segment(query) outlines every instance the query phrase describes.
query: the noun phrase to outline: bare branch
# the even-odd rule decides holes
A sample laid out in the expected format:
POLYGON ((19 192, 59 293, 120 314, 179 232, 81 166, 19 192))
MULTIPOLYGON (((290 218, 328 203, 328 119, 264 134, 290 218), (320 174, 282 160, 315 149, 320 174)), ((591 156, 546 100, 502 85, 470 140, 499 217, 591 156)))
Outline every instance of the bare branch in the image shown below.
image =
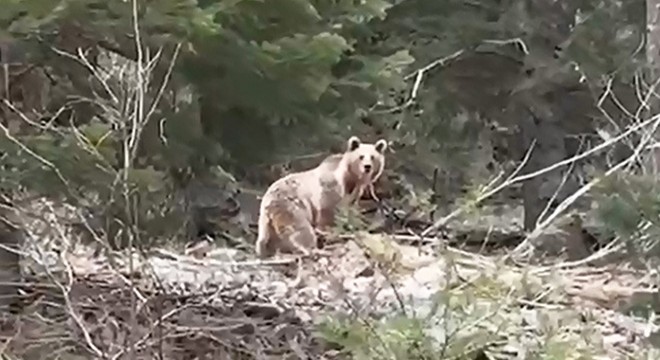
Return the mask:
POLYGON ((413 73, 405 76, 403 80, 408 80, 414 76, 415 80, 410 94, 407 101, 403 104, 395 107, 383 110, 373 110, 380 104, 376 104, 369 110, 376 114, 382 114, 393 113, 408 108, 414 104, 418 95, 419 89, 424 78, 425 73, 439 66, 443 66, 447 63, 459 57, 465 52, 461 49, 448 56, 438 59, 417 70, 413 73))

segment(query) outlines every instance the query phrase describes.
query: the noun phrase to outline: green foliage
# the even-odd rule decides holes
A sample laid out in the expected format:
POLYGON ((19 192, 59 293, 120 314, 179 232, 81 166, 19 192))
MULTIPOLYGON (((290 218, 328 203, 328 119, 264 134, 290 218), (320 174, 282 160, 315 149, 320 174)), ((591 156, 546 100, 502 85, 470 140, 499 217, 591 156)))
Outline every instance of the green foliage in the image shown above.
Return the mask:
POLYGON ((4 138, 0 138, 0 152, 7 154, 3 165, 13 171, 2 172, 3 183, 14 184, 13 188, 22 187, 45 196, 62 199, 70 203, 81 205, 96 204, 94 212, 106 215, 106 229, 113 245, 120 245, 114 237, 120 229, 110 224, 116 221, 121 221, 119 227, 126 230, 134 223, 139 225, 135 230, 135 236, 142 240, 141 244, 146 245, 158 239, 178 232, 182 224, 180 210, 172 200, 173 184, 167 173, 149 166, 129 169, 126 182, 123 178, 123 170, 118 161, 118 146, 116 134, 96 121, 72 131, 48 132, 40 134, 20 136, 21 145, 4 138), (128 220, 124 210, 127 206, 124 194, 126 190, 133 219, 128 220))
POLYGON ((588 78, 597 81, 604 74, 620 75, 623 81, 627 81, 642 66, 646 60, 639 46, 644 36, 646 16, 644 1, 633 1, 621 2, 608 0, 600 2, 580 1, 580 9, 583 14, 570 39, 563 47, 568 57, 577 63, 588 78))
POLYGON ((299 0, 253 1, 188 1, 160 0, 137 3, 137 14, 133 13, 133 2, 103 2, 96 0, 49 2, 30 0, 19 2, 5 0, 0 23, 13 36, 30 44, 30 58, 39 60, 58 81, 51 87, 49 109, 65 108, 66 113, 53 121, 52 131, 41 133, 32 129, 18 138, 32 153, 9 141, 2 145, 13 159, 5 165, 12 170, 2 178, 43 194, 64 194, 85 203, 91 197, 113 209, 101 210, 108 216, 123 217, 123 227, 138 220, 143 234, 164 235, 171 227, 149 225, 150 221, 168 219, 173 216, 172 192, 186 185, 191 178, 208 176, 219 164, 239 173, 254 164, 268 161, 283 153, 296 153, 309 146, 322 147, 354 131, 350 125, 359 109, 369 106, 386 90, 394 86, 403 86, 402 70, 414 60, 400 48, 384 56, 360 53, 352 32, 374 18, 383 18, 391 3, 381 0, 330 3, 299 0), (136 57, 135 43, 127 33, 133 33, 136 14, 144 54, 149 55, 164 49, 160 60, 151 71, 146 96, 149 109, 155 100, 153 117, 141 132, 140 147, 130 167, 128 184, 123 184, 122 146, 127 134, 115 126, 132 118, 133 97, 138 90, 127 73, 136 57), (93 75, 76 60, 52 51, 51 45, 70 51, 80 46, 100 49, 103 56, 85 59, 99 71, 93 75), (157 96, 160 84, 165 79, 173 50, 180 44, 181 53, 161 99, 157 96), (125 185, 130 189, 130 205, 119 200, 125 185), (129 209, 138 212, 128 218, 118 209, 129 209))
POLYGON ((369 321, 365 323, 357 321, 349 321, 330 318, 320 326, 320 330, 326 341, 339 346, 350 353, 352 358, 357 360, 380 359, 402 360, 431 359, 438 358, 432 355, 437 352, 438 347, 431 338, 424 333, 422 325, 419 320, 398 316, 381 323, 369 321))
POLYGON ((401 82, 400 71, 411 61, 405 54, 394 51, 391 57, 367 56, 354 47, 356 42, 351 36, 351 29, 362 25, 374 16, 382 16, 389 3, 371 0, 359 5, 340 2, 333 5, 298 1, 281 1, 282 6, 250 1, 239 2, 229 11, 217 13, 214 21, 224 27, 218 34, 194 37, 195 55, 187 56, 181 70, 202 94, 211 94, 202 121, 209 130, 207 134, 210 138, 220 140, 235 159, 244 165, 264 161, 276 154, 297 152, 299 148, 334 142, 338 137, 345 137, 348 121, 353 121, 357 110, 369 106, 375 101, 377 94, 401 82), (309 134, 312 129, 314 136, 298 136, 303 133, 309 134), (263 145, 255 150, 255 143, 263 145))
MULTIPOLYGON (((19 142, 2 137, 0 144, 2 152, 6 154, 5 165, 15 171, 3 174, 5 181, 23 185, 30 189, 43 193, 54 194, 67 194, 78 197, 78 188, 71 184, 91 184, 112 181, 116 175, 112 168, 113 164, 108 164, 106 160, 98 161, 101 152, 111 151, 111 155, 117 155, 105 145, 112 141, 108 139, 105 143, 101 142, 98 147, 85 140, 80 141, 72 131, 63 131, 59 133, 46 133, 22 136, 19 142), (85 148, 89 145, 89 151, 85 148)), ((99 143, 100 136, 94 141, 99 143)))
POLYGON ((338 234, 352 234, 361 231, 366 230, 368 224, 365 218, 358 207, 346 205, 339 207, 335 216, 335 223, 332 230, 338 234))
MULTIPOLYGON (((400 71, 413 60, 403 52, 392 51, 392 57, 364 55, 354 48, 356 41, 352 36, 353 30, 362 27, 373 18, 383 18, 391 3, 381 0, 370 0, 359 3, 345 2, 334 3, 282 0, 266 3, 258 1, 185 1, 160 0, 139 6, 139 21, 144 43, 151 47, 183 42, 183 63, 176 68, 185 80, 193 84, 202 99, 206 99, 213 104, 202 115, 202 121, 210 131, 204 134, 212 140, 225 139, 219 133, 231 128, 232 138, 238 133, 252 141, 237 142, 237 147, 228 149, 236 159, 253 151, 255 141, 261 140, 271 148, 276 148, 313 126, 319 134, 324 133, 323 127, 343 129, 348 120, 354 118, 356 110, 372 105, 377 93, 401 82, 400 71), (244 116, 254 117, 256 121, 249 122, 251 129, 241 127, 242 120, 228 115, 237 110, 244 116), (230 122, 222 126, 213 126, 212 122, 230 122), (282 131, 269 131, 278 129, 279 125, 285 125, 282 131)), ((92 40, 113 44, 113 50, 130 57, 134 51, 122 32, 114 29, 132 29, 132 2, 109 3, 92 0, 82 0, 47 4, 37 0, 9 3, 3 17, 8 29, 16 35, 37 33, 49 39, 48 31, 74 20, 92 40)), ((318 139, 310 139, 309 145, 316 144, 318 139)), ((289 152, 300 144, 282 150, 289 152)), ((335 140, 327 135, 325 141, 335 140)))
POLYGON ((660 256, 660 245, 657 240, 660 235, 660 184, 655 177, 621 173, 604 180, 602 184, 594 191, 594 198, 599 222, 605 233, 618 236, 626 241, 628 251, 636 258, 640 256, 649 258, 660 256))

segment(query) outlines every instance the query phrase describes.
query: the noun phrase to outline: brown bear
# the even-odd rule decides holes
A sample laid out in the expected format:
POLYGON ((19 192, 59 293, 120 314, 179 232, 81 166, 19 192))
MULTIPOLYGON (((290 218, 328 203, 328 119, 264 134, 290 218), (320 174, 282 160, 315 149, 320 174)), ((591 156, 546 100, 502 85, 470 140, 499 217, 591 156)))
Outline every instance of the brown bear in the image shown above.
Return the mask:
POLYGON ((317 246, 317 238, 315 228, 321 230, 334 223, 335 211, 341 202, 355 203, 367 189, 373 194, 373 184, 383 173, 387 143, 383 138, 373 144, 361 142, 357 136, 352 136, 348 141, 345 153, 328 156, 316 167, 307 171, 292 173, 283 177, 272 183, 263 196, 260 206, 256 247, 256 253, 260 258, 271 257, 276 251, 291 253, 299 252, 308 256, 317 246))

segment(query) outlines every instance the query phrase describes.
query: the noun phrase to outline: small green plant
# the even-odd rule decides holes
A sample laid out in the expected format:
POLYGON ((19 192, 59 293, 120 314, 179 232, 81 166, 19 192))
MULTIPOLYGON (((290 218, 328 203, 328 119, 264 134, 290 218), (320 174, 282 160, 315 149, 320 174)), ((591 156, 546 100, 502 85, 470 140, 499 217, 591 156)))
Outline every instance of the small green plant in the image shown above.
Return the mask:
POLYGON ((368 222, 366 221, 359 208, 355 206, 345 204, 338 207, 335 217, 335 224, 332 230, 337 234, 352 234, 361 231, 366 230, 368 226, 368 222))
POLYGON ((425 333, 423 324, 420 320, 403 316, 399 316, 380 322, 368 319, 356 321, 329 319, 320 326, 321 333, 325 340, 349 353, 353 359, 360 360, 382 359, 387 360, 415 360, 436 359, 439 348, 433 339, 425 333))
POLYGON ((660 183, 655 177, 621 173, 604 180, 594 191, 597 218, 604 233, 620 237, 625 243, 627 251, 634 257, 642 256, 647 259, 656 258, 660 255, 660 227, 660 183))
POLYGON ((480 198, 488 189, 486 184, 480 183, 472 183, 465 186, 465 193, 460 197, 456 199, 456 204, 459 207, 464 208, 464 213, 467 215, 478 216, 480 207, 480 198))

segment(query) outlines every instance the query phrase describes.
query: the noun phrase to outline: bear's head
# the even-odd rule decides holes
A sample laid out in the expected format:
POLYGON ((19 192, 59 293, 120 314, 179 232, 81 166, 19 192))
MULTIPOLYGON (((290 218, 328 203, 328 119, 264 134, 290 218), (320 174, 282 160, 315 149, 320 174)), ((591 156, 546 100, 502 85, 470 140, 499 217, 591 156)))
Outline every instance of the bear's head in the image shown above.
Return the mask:
POLYGON ((375 143, 362 143, 358 136, 353 136, 348 139, 346 151, 344 155, 344 159, 347 163, 350 173, 361 181, 368 182, 373 182, 382 174, 385 163, 385 151, 388 145, 384 139, 380 139, 375 143))

